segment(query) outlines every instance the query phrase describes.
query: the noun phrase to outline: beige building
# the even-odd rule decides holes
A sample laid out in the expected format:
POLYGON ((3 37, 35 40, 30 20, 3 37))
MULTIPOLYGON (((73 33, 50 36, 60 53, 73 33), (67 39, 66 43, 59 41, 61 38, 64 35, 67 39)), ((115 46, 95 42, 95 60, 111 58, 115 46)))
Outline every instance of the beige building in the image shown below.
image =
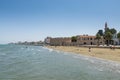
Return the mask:
POLYGON ((51 38, 50 41, 50 45, 55 46, 65 46, 70 45, 71 41, 71 38, 67 37, 69 38, 65 37, 65 38, 60 37, 62 38, 58 37, 60 38, 51 38))
MULTIPOLYGON (((70 37, 63 37, 53 38, 49 38, 45 40, 49 42, 49 45, 56 46, 74 46, 87 45, 97 45, 98 43, 98 39, 97 41, 96 36, 82 35, 78 35, 77 37, 76 35, 76 40, 77 38, 76 42, 72 42, 72 38, 70 37)), ((99 41, 100 46, 101 45, 104 45, 104 40, 102 37, 99 41)))
MULTIPOLYGON (((77 44, 82 45, 97 45, 98 43, 98 39, 97 41, 96 36, 92 36, 84 35, 80 35, 78 36, 77 37, 77 44)), ((104 39, 102 37, 99 41, 100 46, 101 45, 104 45, 104 39)))

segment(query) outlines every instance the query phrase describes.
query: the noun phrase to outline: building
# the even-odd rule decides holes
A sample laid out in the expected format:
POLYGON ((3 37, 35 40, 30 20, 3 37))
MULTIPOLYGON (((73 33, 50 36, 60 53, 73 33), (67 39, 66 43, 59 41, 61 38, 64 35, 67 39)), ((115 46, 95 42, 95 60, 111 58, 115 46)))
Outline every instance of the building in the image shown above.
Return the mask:
MULTIPOLYGON (((97 45, 98 43, 98 39, 97 41, 96 36, 83 35, 79 35, 78 37, 77 35, 77 44, 82 45, 97 45)), ((104 45, 104 39, 102 37, 99 41, 100 46, 101 45, 104 45)))
POLYGON ((50 44, 50 41, 51 37, 47 37, 46 39, 45 37, 44 43, 46 44, 50 44))
POLYGON ((112 38, 112 45, 119 45, 120 43, 119 39, 117 38, 117 34, 114 34, 112 38))
MULTIPOLYGON (((98 43, 98 39, 97 41, 96 36, 82 35, 78 35, 77 37, 76 35, 76 40, 77 38, 76 42, 72 42, 72 38, 70 37, 64 37, 50 38, 49 39, 47 38, 44 40, 49 41, 49 45, 54 46, 74 46, 87 45, 97 45, 98 43)), ((99 44, 102 45, 104 45, 104 39, 103 38, 99 40, 99 44)))
POLYGON ((104 29, 105 31, 110 28, 108 26, 107 23, 107 22, 105 22, 105 27, 104 29))
POLYGON ((82 35, 78 36, 77 37, 77 43, 80 45, 95 45, 96 43, 96 39, 95 38, 97 37, 94 36, 82 35))
POLYGON ((71 41, 71 38, 69 37, 60 37, 56 38, 51 38, 50 41, 50 45, 55 46, 66 46, 70 45, 71 41))

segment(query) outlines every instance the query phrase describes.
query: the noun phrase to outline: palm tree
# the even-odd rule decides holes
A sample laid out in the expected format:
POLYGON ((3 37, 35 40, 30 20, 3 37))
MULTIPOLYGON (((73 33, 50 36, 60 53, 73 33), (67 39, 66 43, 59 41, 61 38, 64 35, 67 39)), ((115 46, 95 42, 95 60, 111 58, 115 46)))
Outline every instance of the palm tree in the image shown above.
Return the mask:
POLYGON ((112 33, 108 31, 108 33, 107 31, 104 35, 104 37, 107 42, 107 46, 109 46, 110 42, 110 41, 112 38, 112 33))
POLYGON ((96 34, 96 39, 99 41, 97 43, 99 47, 99 42, 101 38, 101 37, 99 33, 96 34))

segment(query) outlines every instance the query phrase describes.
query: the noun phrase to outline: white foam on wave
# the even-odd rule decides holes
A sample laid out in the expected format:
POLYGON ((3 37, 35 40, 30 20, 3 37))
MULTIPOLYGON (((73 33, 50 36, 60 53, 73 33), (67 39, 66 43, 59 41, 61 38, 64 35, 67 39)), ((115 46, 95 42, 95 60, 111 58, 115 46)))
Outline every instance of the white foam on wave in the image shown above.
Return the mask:
POLYGON ((118 62, 113 61, 99 58, 88 56, 83 55, 79 54, 76 54, 80 56, 73 55, 75 56, 72 57, 76 58, 79 58, 83 60, 85 60, 93 64, 90 64, 93 66, 91 67, 90 65, 90 67, 95 69, 101 72, 104 71, 116 72, 120 74, 120 63, 118 62))
POLYGON ((118 73, 120 73, 120 70, 117 70, 118 73))
POLYGON ((97 68, 97 70, 101 72, 104 71, 103 68, 97 68))
POLYGON ((69 53, 65 52, 63 52, 63 55, 69 55, 69 53))
POLYGON ((49 50, 48 49, 50 48, 44 47, 41 48, 49 50))
POLYGON ((51 51, 52 53, 53 49, 48 49, 50 53, 51 51))
POLYGON ((35 49, 30 49, 33 50, 35 49))
POLYGON ((85 60, 89 60, 89 58, 87 57, 82 58, 85 60))
POLYGON ((80 58, 80 59, 82 58, 78 55, 74 55, 76 56, 73 56, 73 58, 80 58))
POLYGON ((95 65, 97 68, 97 70, 102 71, 106 70, 111 72, 115 72, 119 73, 120 68, 120 64, 116 63, 117 62, 112 62, 105 60, 95 60, 94 64, 92 65, 95 65))
MULTIPOLYGON (((88 56, 87 56, 80 54, 73 54, 71 55, 75 58, 79 58, 83 60, 85 60, 93 64, 92 65, 93 67, 91 68, 95 68, 97 70, 101 72, 104 71, 111 71, 116 72, 120 74, 120 63, 113 61, 99 58, 88 56)), ((46 49, 50 51, 48 52, 52 52, 53 50, 53 49, 48 49, 50 48, 43 47, 43 49, 46 49)), ((67 52, 63 52, 62 51, 63 55, 67 55, 71 53, 67 52)), ((58 51, 54 50, 55 51, 58 53, 61 51, 58 51)))
POLYGON ((91 59, 90 61, 91 63, 95 63, 95 61, 91 59))
POLYGON ((60 51, 56 50, 57 53, 60 53, 60 51))

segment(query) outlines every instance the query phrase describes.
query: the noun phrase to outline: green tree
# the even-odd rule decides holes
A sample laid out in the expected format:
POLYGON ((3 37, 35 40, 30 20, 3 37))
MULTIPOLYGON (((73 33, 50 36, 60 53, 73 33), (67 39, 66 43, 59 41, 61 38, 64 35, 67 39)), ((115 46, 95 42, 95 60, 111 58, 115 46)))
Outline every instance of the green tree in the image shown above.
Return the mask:
POLYGON ((117 34, 117 38, 120 40, 120 32, 117 34))
POLYGON ((108 46, 109 46, 110 42, 112 38, 112 33, 108 31, 108 32, 105 33, 104 36, 105 39, 108 46))
POLYGON ((117 30, 113 28, 111 30, 110 28, 110 32, 113 34, 116 34, 117 32, 117 30))
POLYGON ((98 30, 98 34, 100 34, 100 36, 103 36, 103 30, 98 30))
POLYGON ((74 36, 71 38, 72 42, 77 42, 77 38, 78 37, 74 36))
POLYGON ((108 32, 110 32, 110 30, 111 29, 107 28, 104 33, 104 35, 108 32))
POLYGON ((99 41, 97 43, 99 47, 99 42, 101 38, 101 36, 98 32, 96 35, 96 39, 99 41))
POLYGON ((119 40, 120 43, 120 31, 117 35, 117 37, 119 40))

